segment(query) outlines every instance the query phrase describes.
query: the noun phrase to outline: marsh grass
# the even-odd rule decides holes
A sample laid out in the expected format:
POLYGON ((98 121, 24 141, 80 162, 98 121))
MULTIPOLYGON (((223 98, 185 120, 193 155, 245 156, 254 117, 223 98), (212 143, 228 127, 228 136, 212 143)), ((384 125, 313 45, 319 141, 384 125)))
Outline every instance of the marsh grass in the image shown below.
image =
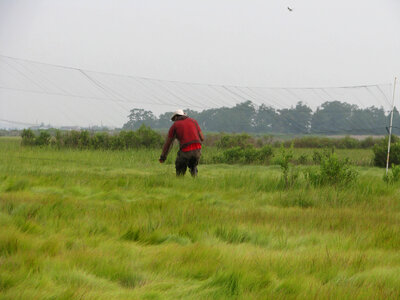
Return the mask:
MULTIPOLYGON (((198 179, 174 177, 173 154, 169 159, 169 164, 162 165, 157 162, 159 151, 115 151, 61 150, 21 147, 17 139, 0 139, 0 299, 293 299, 398 299, 400 295, 400 210, 399 183, 388 185, 382 180, 382 169, 358 166, 360 176, 356 184, 343 188, 328 186, 313 187, 301 176, 291 188, 280 187, 281 172, 279 166, 200 165, 198 179)), ((307 168, 318 168, 297 166, 300 174, 307 168)))

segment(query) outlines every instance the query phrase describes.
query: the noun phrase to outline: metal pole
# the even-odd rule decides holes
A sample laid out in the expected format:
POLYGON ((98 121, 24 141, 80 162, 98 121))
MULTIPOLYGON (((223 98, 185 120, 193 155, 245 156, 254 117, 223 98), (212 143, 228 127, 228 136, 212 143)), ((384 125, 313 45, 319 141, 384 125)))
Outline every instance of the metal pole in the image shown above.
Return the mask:
POLYGON ((388 149, 387 155, 386 170, 386 176, 388 175, 389 163, 390 152, 391 140, 392 133, 393 117, 394 110, 395 94, 396 89, 397 77, 395 77, 394 81, 392 106, 390 122, 389 130, 388 149))

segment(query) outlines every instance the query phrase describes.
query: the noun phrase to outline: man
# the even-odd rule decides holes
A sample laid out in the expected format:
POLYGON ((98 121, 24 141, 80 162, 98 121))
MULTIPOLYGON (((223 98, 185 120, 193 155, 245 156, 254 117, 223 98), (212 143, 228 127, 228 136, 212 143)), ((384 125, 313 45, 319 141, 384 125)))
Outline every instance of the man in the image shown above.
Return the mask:
POLYGON ((194 178, 197 174, 197 167, 201 154, 201 143, 204 139, 204 136, 196 120, 190 118, 180 109, 175 112, 172 116, 171 119, 174 123, 169 130, 159 161, 162 164, 166 159, 171 146, 175 138, 180 142, 180 148, 175 162, 176 172, 176 176, 183 176, 186 172, 188 166, 191 174, 194 178))

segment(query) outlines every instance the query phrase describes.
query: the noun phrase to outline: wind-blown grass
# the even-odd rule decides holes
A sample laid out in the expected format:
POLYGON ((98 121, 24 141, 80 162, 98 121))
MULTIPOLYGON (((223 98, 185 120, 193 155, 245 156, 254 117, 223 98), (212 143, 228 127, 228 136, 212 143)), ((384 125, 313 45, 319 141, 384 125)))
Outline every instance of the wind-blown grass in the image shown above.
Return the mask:
POLYGON ((198 178, 175 178, 173 164, 160 165, 157 161, 159 151, 93 151, 59 150, 20 147, 18 140, 0 138, 0 299, 266 299, 398 299, 400 295, 400 197, 398 184, 388 185, 382 181, 382 169, 359 167, 360 177, 357 183, 345 188, 311 186, 301 177, 292 188, 285 190, 279 184, 281 174, 279 166, 200 165, 198 178))

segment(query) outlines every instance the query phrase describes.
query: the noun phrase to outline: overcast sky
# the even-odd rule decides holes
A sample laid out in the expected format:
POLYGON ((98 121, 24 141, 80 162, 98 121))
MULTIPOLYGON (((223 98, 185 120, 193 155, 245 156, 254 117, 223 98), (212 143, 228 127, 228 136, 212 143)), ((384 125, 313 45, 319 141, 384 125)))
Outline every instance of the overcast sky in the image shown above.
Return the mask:
MULTIPOLYGON (((98 71, 171 80, 206 83, 260 86, 283 86, 288 87, 311 86, 333 86, 384 83, 392 83, 394 75, 400 75, 400 0, 207 0, 144 0, 140 1, 126 0, 0 0, 0 54, 25 59, 98 71), (294 8, 291 13, 287 6, 294 8)), ((1 92, 0 97, 2 118, 7 119, 5 112, 10 107, 5 104, 5 93, 1 92)))

